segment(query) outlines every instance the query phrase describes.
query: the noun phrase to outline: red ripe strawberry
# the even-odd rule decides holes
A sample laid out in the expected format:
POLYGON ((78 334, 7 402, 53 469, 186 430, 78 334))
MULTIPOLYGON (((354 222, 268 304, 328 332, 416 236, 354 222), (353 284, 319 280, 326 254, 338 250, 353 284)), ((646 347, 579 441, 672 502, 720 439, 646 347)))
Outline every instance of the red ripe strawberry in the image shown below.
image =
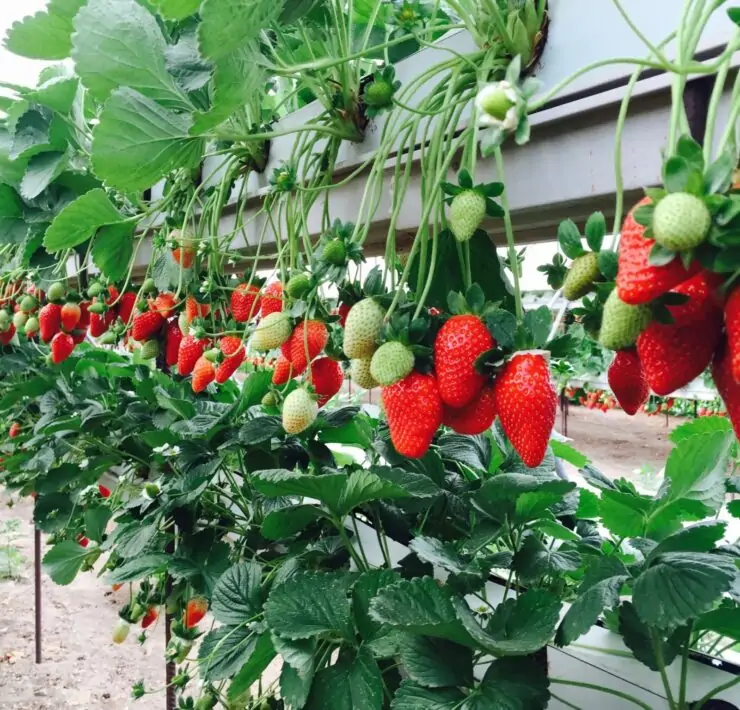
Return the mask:
POLYGON ((137 293, 130 291, 122 294, 118 303, 118 311, 117 315, 121 318, 122 322, 126 325, 130 324, 131 319, 137 299, 137 293))
POLYGON ((420 458, 425 455, 442 420, 442 404, 436 379, 433 374, 424 374, 414 371, 402 380, 381 390, 382 400, 388 422, 392 444, 398 453, 409 458, 420 458))
POLYGON ((178 370, 179 374, 185 376, 192 373, 196 363, 203 354, 208 342, 206 339, 199 340, 191 335, 186 335, 180 342, 177 361, 178 370))
POLYGON ((192 628, 198 624, 205 616, 208 610, 208 604, 207 600, 201 597, 196 597, 187 602, 184 618, 184 624, 187 629, 192 628))
POLYGON ((205 318, 210 312, 211 308, 210 304, 199 303, 192 295, 187 297, 185 311, 186 321, 189 325, 195 318, 205 318))
POLYGON ((110 497, 111 493, 110 489, 105 486, 101 484, 98 484, 98 489, 100 494, 103 498, 107 498, 110 497))
POLYGON ((89 332, 92 337, 100 337, 107 331, 110 324, 107 318, 107 314, 102 314, 90 313, 90 319, 89 332))
POLYGON ((306 370, 308 363, 318 356, 325 346, 328 340, 328 331, 326 326, 322 321, 314 320, 307 320, 298 322, 290 338, 290 360, 293 365, 295 375, 301 374, 306 370))
POLYGON ((149 299, 149 305, 151 311, 158 312, 165 320, 171 316, 176 305, 176 301, 174 295, 168 292, 163 292, 154 299, 149 299))
POLYGON ((647 400, 649 396, 649 387, 643 372, 641 363, 636 351, 632 349, 617 352, 608 370, 608 382, 622 409, 629 415, 634 415, 647 400))
POLYGON ((289 359, 281 354, 278 358, 272 376, 272 383, 275 385, 282 385, 287 383, 293 376, 293 366, 289 359))
POLYGON ((241 338, 234 336, 223 336, 219 342, 219 346, 222 353, 227 357, 231 357, 243 349, 244 344, 241 338))
POLYGON ((192 389, 194 393, 201 393, 215 378, 215 365, 202 354, 198 359, 193 369, 192 376, 192 389))
POLYGON ((555 420, 557 399, 550 373, 547 355, 544 351, 530 351, 515 354, 499 374, 495 382, 496 407, 503 430, 524 463, 531 468, 539 466, 544 458, 555 420))
POLYGON ((50 344, 52 361, 54 364, 58 364, 67 359, 74 349, 75 344, 71 335, 60 332, 59 331, 52 339, 50 344))
POLYGON ((222 384, 228 380, 241 365, 244 361, 246 357, 246 351, 244 347, 242 347, 234 354, 224 359, 217 367, 215 373, 215 381, 220 384, 222 384))
POLYGON ((39 335, 42 341, 46 343, 50 342, 54 336, 60 331, 61 325, 61 307, 59 304, 49 303, 40 309, 38 317, 39 329, 39 335))
POLYGON ((475 362, 480 355, 496 346, 495 340, 479 317, 474 315, 457 315, 450 318, 442 327, 437 334, 434 345, 434 361, 440 395, 444 404, 452 407, 461 408, 473 401, 480 392, 486 380, 485 376, 479 373, 475 367, 475 362))
POLYGON ((21 428, 19 422, 13 422, 9 429, 9 438, 16 438, 21 432, 21 428))
POLYGON ((76 302, 67 302, 61 307, 60 314, 61 326, 66 332, 70 332, 75 329, 81 318, 81 308, 76 302))
POLYGON ((729 359, 733 376, 736 382, 740 383, 740 287, 736 287, 730 294, 727 300, 724 311, 724 315, 727 338, 727 359, 729 359))
POLYGON ((495 395, 493 386, 484 386, 478 396, 466 406, 461 408, 454 408, 444 405, 443 414, 443 424, 451 428, 458 434, 474 435, 483 433, 491 427, 495 419, 496 413, 495 395))
POLYGON ((265 287, 261 300, 260 311, 260 315, 263 317, 275 312, 279 312, 283 310, 283 290, 281 282, 273 282, 265 287))
POLYGON ((717 290, 723 280, 722 276, 703 270, 694 276, 673 289, 671 293, 677 293, 689 297, 688 301, 679 305, 667 307, 673 317, 675 325, 681 326, 704 319, 708 313, 722 307, 722 299, 717 290))
POLYGON ((167 322, 165 333, 165 362, 168 367, 173 367, 178 361, 179 349, 183 336, 179 326, 177 318, 173 318, 167 322))
POLYGON ((16 330, 15 325, 11 322, 8 326, 7 330, 0 332, 0 344, 4 345, 8 345, 12 339, 15 334, 16 330))
POLYGON ((237 322, 247 322, 258 314, 260 306, 259 287, 254 284, 241 283, 232 291, 230 302, 232 315, 237 322))
POLYGON ((86 332, 87 331, 83 330, 76 329, 70 333, 73 339, 73 342, 77 345, 85 341, 86 336, 86 332))
MULTIPOLYGON (((725 347, 718 350, 711 369, 713 379, 724 404, 736 435, 740 439, 740 386, 735 379, 733 371, 733 364, 730 349, 725 347)), ((698 416, 703 416, 708 413, 704 408, 700 407, 697 412, 698 416)))
POLYGON ((310 372, 309 381, 313 386, 316 392, 319 407, 323 406, 335 395, 340 391, 344 378, 343 372, 339 363, 327 357, 323 357, 315 360, 310 367, 310 372))
POLYGON ((635 305, 646 304, 686 280, 698 271, 700 267, 696 261, 688 271, 678 257, 666 265, 660 266, 649 265, 649 256, 655 241, 644 237, 645 228, 634 220, 633 216, 635 209, 650 202, 650 198, 643 198, 628 215, 623 223, 620 240, 617 277, 616 281, 619 298, 625 303, 635 305))
POLYGON ((164 319, 160 313, 152 311, 147 311, 134 316, 131 332, 131 335, 134 340, 141 342, 148 340, 157 334, 163 326, 164 319))
POLYGON ((81 534, 78 534, 77 539, 78 544, 85 548, 88 547, 89 543, 89 539, 85 536, 81 534))
POLYGON ((79 321, 77 325, 77 329, 82 330, 87 330, 90 323, 90 314, 88 310, 89 302, 84 301, 79 304, 81 313, 79 321))
POLYGON ((342 328, 345 326, 347 318, 351 309, 351 306, 345 303, 340 303, 337 312, 339 316, 339 323, 342 328))
POLYGON ((114 285, 112 284, 107 287, 108 296, 106 300, 106 304, 110 306, 115 302, 116 302, 119 296, 119 289, 114 285))
POLYGON ((665 396, 688 384, 701 374, 711 361, 714 350, 720 339, 722 330, 721 312, 715 311, 709 313, 705 319, 685 326, 667 325, 652 323, 637 339, 637 351, 647 382, 656 395, 665 396))
POLYGON ((141 621, 141 628, 146 629, 152 625, 156 621, 158 617, 158 610, 154 607, 149 607, 146 612, 141 621))

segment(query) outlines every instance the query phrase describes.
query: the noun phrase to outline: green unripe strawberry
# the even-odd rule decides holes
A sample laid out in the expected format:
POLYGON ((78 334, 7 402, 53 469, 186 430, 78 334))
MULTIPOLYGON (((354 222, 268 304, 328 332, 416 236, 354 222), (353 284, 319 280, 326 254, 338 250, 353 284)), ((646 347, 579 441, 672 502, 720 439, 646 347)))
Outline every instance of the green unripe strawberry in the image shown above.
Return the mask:
POLYGON ((61 301, 65 296, 66 290, 64 285, 60 282, 54 282, 49 288, 47 292, 47 299, 52 302, 61 301))
POLYGON ((291 298, 298 299, 307 293, 310 288, 310 279, 308 275, 304 273, 300 273, 290 278, 286 286, 286 290, 291 298))
POLYGON ((580 299, 592 289, 594 283, 600 276, 600 271, 598 263, 598 255, 592 251, 576 258, 573 262, 568 272, 563 285, 562 294, 565 299, 571 301, 580 299))
POLYGON ((92 304, 88 306, 88 312, 93 314, 102 315, 107 311, 107 307, 105 303, 99 301, 92 304))
POLYGON ((128 635, 130 627, 128 623, 120 618, 113 630, 112 639, 115 644, 119 644, 123 643, 126 639, 128 635))
POLYGON ((39 327, 38 317, 32 316, 28 318, 25 324, 24 333, 28 336, 32 335, 38 331, 39 327))
POLYGON ((390 106, 392 102, 393 86, 387 81, 379 79, 369 84, 366 88, 363 97, 366 105, 377 108, 390 106))
POLYGON ((87 295, 91 298, 97 297, 101 294, 103 290, 103 286, 97 282, 93 282, 95 283, 91 284, 87 291, 87 295))
POLYGON ((113 345, 118 341, 118 337, 114 331, 108 330, 99 338, 98 342, 103 345, 113 345))
POLYGON ((253 332, 250 344, 253 349, 260 352, 266 352, 277 348, 288 340, 292 332, 292 326, 288 314, 283 312, 270 313, 270 314, 263 318, 253 332))
POLYGON ((385 315, 383 308, 373 299, 366 298, 353 306, 348 315, 344 330, 344 352, 349 359, 362 358, 370 358, 377 348, 378 341, 380 337, 385 315))
POLYGON ((261 401, 262 405, 270 407, 277 405, 277 397, 274 392, 268 391, 263 397, 261 401))
POLYGON ((159 343, 155 340, 147 340, 142 346, 140 350, 140 354, 142 358, 147 359, 152 359, 157 357, 159 353, 159 343))
POLYGON ((10 315, 7 310, 3 309, 1 310, 0 311, 0 326, 7 326, 10 322, 10 315))
POLYGON ((16 311, 13 316, 13 324, 15 328, 19 330, 24 327, 28 319, 28 314, 22 311, 16 311))
POLYGON ((150 499, 154 499, 158 497, 160 493, 160 488, 158 484, 154 482, 147 482, 144 487, 146 494, 150 499))
POLYGON ((637 338, 651 320, 651 312, 649 307, 645 305, 636 306, 627 304, 620 300, 615 289, 609 296, 604 306, 603 316, 600 334, 600 344, 609 349, 617 351, 627 348, 635 344, 637 338))
POLYGON ((351 381, 355 384, 365 389, 372 389, 378 386, 378 382, 373 377, 371 373, 371 358, 351 359, 350 374, 351 381))
POLYGON ((217 363, 220 355, 220 350, 217 348, 211 348, 204 353, 204 358, 210 362, 213 363, 217 363))
POLYGON ((397 341, 391 341, 381 345, 372 356, 370 367, 370 373, 373 379, 380 385, 389 386, 403 379, 412 371, 414 363, 414 356, 408 347, 397 341))
POLYGON ((448 220, 453 234, 458 241, 465 242, 469 240, 480 226, 486 214, 486 201, 484 196, 474 190, 465 190, 454 197, 450 207, 448 220))
POLYGON ((181 312, 178 318, 178 326, 183 336, 183 337, 188 335, 190 331, 190 327, 188 321, 187 316, 185 312, 181 312))
POLYGON ((318 411, 318 404, 314 398, 303 388, 299 388, 292 391, 286 398, 283 404, 282 423, 284 430, 289 434, 297 434, 305 430, 315 421, 318 411))
POLYGON ((30 295, 25 295, 21 300, 19 305, 21 310, 25 313, 31 313, 37 308, 38 302, 36 298, 30 295))
POLYGON ((323 259, 326 263, 337 266, 341 266, 345 263, 346 255, 346 248, 344 243, 341 239, 335 238, 330 241, 324 246, 323 255, 323 259))
POLYGON ((666 195, 655 207, 652 224, 653 237, 657 243, 673 251, 681 251, 691 249, 704 241, 711 225, 711 214, 705 203, 700 198, 690 194, 678 192, 666 195))
POLYGON ((142 285, 141 289, 143 293, 154 293, 156 290, 156 286, 153 278, 147 278, 142 285))

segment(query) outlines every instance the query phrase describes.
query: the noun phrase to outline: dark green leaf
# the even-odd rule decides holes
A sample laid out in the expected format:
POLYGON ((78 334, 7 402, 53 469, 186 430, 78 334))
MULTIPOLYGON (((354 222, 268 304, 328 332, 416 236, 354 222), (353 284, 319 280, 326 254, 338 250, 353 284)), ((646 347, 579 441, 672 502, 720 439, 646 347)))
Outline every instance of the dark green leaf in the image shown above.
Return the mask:
POLYGON ((272 511, 265 517, 262 526, 262 533, 268 540, 279 540, 291 537, 301 531, 310 524, 325 515, 319 507, 312 505, 299 505, 272 511))
POLYGON ((248 421, 240 428, 238 436, 241 443, 245 445, 250 446, 264 442, 279 434, 282 430, 282 425, 280 417, 274 416, 260 416, 248 421))
POLYGON ((599 253, 598 260, 599 270, 607 281, 614 281, 616 278, 618 266, 618 257, 615 251, 605 250, 599 253))
POLYGON ((323 669, 317 673, 306 708, 310 710, 379 710, 383 707, 383 681, 378 666, 368 650, 361 648, 353 659, 348 655, 342 656, 337 664, 323 669))
POLYGON ((98 543, 101 543, 106 530, 107 525, 113 515, 109 508, 102 506, 95 507, 90 507, 86 510, 84 515, 85 527, 85 533, 88 538, 98 543))
POLYGON ((740 607, 734 606, 724 606, 708 612, 700 616, 694 626, 695 631, 705 630, 709 630, 722 636, 730 638, 740 642, 740 607))
POLYGON ((611 577, 602 580, 591 586, 573 602, 563 618, 556 635, 556 643, 560 646, 567 646, 589 631, 604 610, 616 607, 620 603, 619 595, 621 587, 628 579, 627 575, 611 577))
POLYGON ((692 172, 695 172, 687 160, 679 156, 673 156, 667 159, 663 168, 664 185, 669 193, 680 192, 686 190, 692 172))
POLYGON ((353 586, 352 590, 354 619, 359 632, 365 642, 372 641, 385 633, 388 629, 371 617, 370 612, 371 600, 375 598, 380 590, 391 585, 399 580, 399 574, 387 569, 376 569, 361 574, 353 586))
POLYGON ((39 196, 61 173, 67 165, 67 157, 65 152, 59 151, 48 151, 33 156, 30 160, 20 186, 20 191, 25 199, 31 200, 39 196))
POLYGON ((580 554, 574 550, 561 550, 557 548, 545 546, 536 535, 529 535, 524 543, 514 556, 513 568, 524 583, 535 581, 546 575, 552 575, 558 578, 569 572, 573 572, 579 568, 581 563, 580 554))
POLYGON ((131 258, 133 254, 133 236, 134 226, 131 222, 126 224, 115 224, 102 227, 95 238, 92 250, 92 259, 101 272, 112 281, 118 281, 124 278, 128 273, 131 258))
POLYGON ((251 650, 248 658, 231 681, 228 692, 228 697, 235 700, 243 696, 259 679, 275 657, 276 653, 269 633, 265 632, 260 635, 254 644, 249 643, 251 650))
POLYGON ((619 610, 619 629, 625 644, 632 652, 637 660, 649 667, 652 671, 658 671, 665 663, 666 667, 670 665, 681 651, 682 643, 688 643, 688 639, 682 638, 680 629, 667 639, 663 637, 659 638, 658 643, 661 656, 660 663, 656 657, 653 639, 649 628, 641 621, 632 603, 624 602, 619 610))
POLYGON ((561 249, 570 259, 575 259, 583 255, 585 251, 582 245, 580 233, 575 223, 570 219, 561 222, 558 227, 558 241, 561 249))
POLYGON ((213 591, 211 606, 211 610, 217 621, 223 624, 236 625, 247 622, 260 613, 264 601, 261 589, 262 569, 256 562, 242 562, 228 569, 219 579, 213 591))
POLYGON ((735 162, 732 155, 726 151, 707 167, 704 180, 704 186, 707 193, 714 194, 725 193, 729 188, 732 182, 733 171, 735 166, 735 162))
POLYGON ((69 204, 57 215, 44 236, 44 246, 50 253, 74 247, 88 240, 99 227, 116 223, 124 218, 111 202, 103 189, 95 189, 88 192, 69 204))
POLYGON ((603 525, 617 537, 637 537, 643 535, 647 521, 647 514, 651 506, 650 502, 647 498, 617 491, 606 490, 602 494, 600 504, 603 525))
POLYGON ((69 540, 65 540, 55 545, 44 555, 43 562, 44 569, 54 582, 59 585, 67 585, 73 581, 85 560, 88 550, 76 542, 69 540))
POLYGON ((260 636, 247 626, 221 626, 211 631, 204 637, 199 649, 198 656, 201 672, 205 680, 211 681, 225 679, 234 675, 249 659, 256 650, 260 636))
POLYGON ((406 634, 401 639, 400 654, 403 665, 410 679, 422 686, 432 688, 440 688, 458 686, 471 686, 473 682, 473 664, 472 649, 442 639, 406 634))
POLYGON ((583 454, 571 446, 555 439, 550 440, 550 446, 554 455, 559 458, 566 461, 579 469, 581 469, 589 463, 589 459, 583 454))
POLYGON ((676 257, 676 252, 669 249, 656 242, 655 242, 651 249, 648 260, 649 265, 654 266, 663 266, 672 262, 676 257))
POLYGON ((479 690, 482 702, 478 703, 474 695, 470 697, 465 710, 543 710, 547 707, 550 699, 549 682, 546 671, 540 663, 533 659, 523 658, 501 658, 493 662, 486 672, 479 690))
POLYGON ((515 316, 511 313, 503 309, 498 309, 485 316, 485 322, 496 341, 498 346, 504 348, 510 348, 514 346, 517 322, 515 316))
POLYGON ((552 323, 552 314, 550 310, 547 306, 541 306, 536 309, 527 310, 524 316, 524 325, 531 335, 534 348, 540 347, 546 343, 548 338, 552 323))
POLYGON ((726 523, 705 521, 684 528, 662 540, 651 554, 651 559, 666 552, 708 552, 714 549, 715 545, 724 537, 726 523))
POLYGON ((703 173, 704 169, 704 163, 703 150, 700 144, 695 141, 690 135, 682 135, 678 141, 676 151, 677 155, 683 158, 693 170, 703 173))
POLYGON ((162 554, 148 554, 133 559, 118 567, 108 574, 107 579, 111 584, 132 581, 144 578, 156 573, 160 572, 166 568, 170 560, 169 556, 162 554))
POLYGON ((600 252, 606 231, 606 223, 605 218, 602 212, 595 212, 589 216, 585 226, 585 234, 586 240, 591 250, 595 252, 600 252))
POLYGON ((458 688, 428 689, 408 680, 404 680, 397 691, 391 706, 393 710, 459 710, 466 698, 458 688))

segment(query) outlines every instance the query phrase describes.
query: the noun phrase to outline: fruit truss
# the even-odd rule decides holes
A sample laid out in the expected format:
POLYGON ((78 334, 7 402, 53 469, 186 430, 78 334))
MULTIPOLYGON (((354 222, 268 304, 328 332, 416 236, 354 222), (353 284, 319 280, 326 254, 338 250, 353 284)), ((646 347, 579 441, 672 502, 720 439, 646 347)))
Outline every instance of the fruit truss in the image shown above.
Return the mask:
MULTIPOLYGON (((564 328, 546 307, 523 309, 521 271, 505 178, 505 151, 530 139, 530 117, 592 66, 545 91, 535 76, 551 20, 546 0, 449 0, 444 3, 314 0, 50 0, 46 10, 12 25, 4 44, 17 55, 65 62, 45 67, 35 88, 5 84, 0 127, 0 409, 8 424, 0 480, 10 490, 35 497, 35 524, 50 536, 44 569, 60 585, 91 569, 130 593, 111 638, 124 644, 133 626, 141 643, 162 620, 172 632, 165 659, 177 667, 168 688, 182 708, 382 710, 544 708, 568 686, 650 708, 628 693, 548 672, 547 647, 573 645, 603 617, 637 661, 659 674, 670 710, 698 708, 739 680, 699 693, 687 681, 691 652, 711 646, 727 651, 740 639, 739 552, 717 515, 740 516, 725 494, 740 492, 733 470, 740 431, 740 192, 734 178, 740 81, 725 126, 717 120, 720 99, 740 40, 740 27, 720 55, 704 63, 694 59, 702 30, 724 1, 687 0, 675 33, 657 46, 646 41, 647 59, 618 60, 636 67, 615 124, 618 149, 634 84, 646 68, 673 76, 673 105, 664 152, 664 182, 625 212, 620 160, 616 160, 616 215, 608 247, 606 217, 597 211, 582 226, 566 219, 557 230, 562 254, 539 268, 573 305, 564 328), (612 481, 554 433, 557 373, 595 341, 614 354, 608 381, 623 410, 631 415, 710 369, 729 417, 704 417, 675 429, 663 487, 651 498, 623 479, 612 481), (688 79, 715 75, 704 136, 690 137, 682 99, 688 79), (363 185, 351 222, 339 218, 332 194, 353 181, 363 185), (410 239, 397 227, 420 172, 420 215, 410 239), (379 392, 381 407, 347 406, 348 385, 379 392), (415 76, 399 79, 403 59, 424 51, 431 58, 415 76), (374 147, 348 175, 341 156, 371 139, 374 147), (462 54, 443 45, 453 31, 468 32, 475 48, 462 54), (588 489, 559 476, 561 458, 582 471, 588 489), (500 261, 488 229, 503 226, 508 258, 500 261), (497 181, 480 181, 483 161, 496 166, 497 181), (500 580, 500 596, 488 594, 492 569, 500 580), (383 199, 391 200, 386 220, 374 220, 383 199), (674 661, 682 670, 677 683, 665 671, 674 661)), ((723 21, 740 25, 740 10, 730 7, 723 21)), ((136 683, 134 698, 154 691, 136 683)))

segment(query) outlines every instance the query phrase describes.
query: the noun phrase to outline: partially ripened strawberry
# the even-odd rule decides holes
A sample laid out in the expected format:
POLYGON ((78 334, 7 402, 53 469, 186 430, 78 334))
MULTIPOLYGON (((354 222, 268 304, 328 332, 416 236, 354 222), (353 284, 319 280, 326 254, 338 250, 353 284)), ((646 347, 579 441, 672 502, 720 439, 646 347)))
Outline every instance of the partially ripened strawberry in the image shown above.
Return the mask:
POLYGON ((273 282, 266 286, 262 295, 260 307, 260 314, 263 318, 271 313, 283 311, 283 291, 281 282, 273 282))
POLYGON ((196 251, 195 249, 196 241, 194 237, 186 231, 172 230, 169 237, 174 240, 177 245, 172 251, 172 256, 176 263, 180 264, 183 268, 188 269, 192 267, 196 251))
POLYGON ((21 432, 21 428, 19 422, 13 422, 9 429, 9 438, 16 438, 21 432))
POLYGON ((608 382, 612 391, 623 410, 629 415, 634 415, 647 400, 649 396, 649 387, 643 372, 641 362, 635 349, 629 349, 617 352, 608 370, 608 382))
POLYGON ((141 628, 146 629, 150 627, 158 618, 158 612, 156 607, 149 607, 144 615, 141 620, 141 628))
POLYGON ((714 358, 711 371, 714 382, 723 401, 737 438, 740 438, 740 386, 734 377, 732 364, 729 349, 720 347, 714 358))
POLYGON ((137 294, 132 291, 127 291, 122 294, 118 303, 118 316, 126 326, 129 324, 137 301, 137 294))
POLYGON ((496 343, 485 325, 477 315, 454 315, 444 324, 437 334, 434 345, 434 362, 441 399, 448 406, 460 408, 470 403, 480 392, 486 380, 485 376, 478 372, 475 366, 476 360, 485 352, 495 347, 496 343))
POLYGON ((684 326, 668 325, 653 322, 637 339, 637 350, 647 382, 655 394, 665 396, 688 384, 701 374, 710 363, 714 351, 721 337, 722 329, 721 311, 715 311, 701 321, 684 326))
POLYGON ((315 360, 310 366, 310 372, 309 381, 314 387, 317 396, 319 408, 323 406, 335 395, 340 391, 344 377, 342 369, 339 363, 332 359, 327 357, 322 357, 315 360))
POLYGON ((183 336, 178 323, 178 319, 173 317, 167 323, 165 330, 165 362, 168 367, 173 367, 178 361, 179 349, 183 336))
POLYGON ((247 322, 258 314, 261 300, 259 295, 260 289, 256 284, 240 283, 234 290, 231 295, 230 303, 232 315, 237 322, 247 322))
POLYGON ((193 392, 198 393, 203 391, 215 378, 215 368, 214 363, 207 359, 205 355, 201 355, 198 359, 193 369, 191 383, 193 392))
POLYGON ((86 330, 90 323, 89 302, 84 301, 79 304, 81 313, 80 314, 80 318, 78 323, 75 329, 82 330, 86 330))
POLYGON ((74 341, 71 335, 60 332, 59 331, 51 340, 51 356, 54 364, 58 364, 67 359, 74 349, 75 345, 74 341))
POLYGON ((136 341, 141 342, 149 339, 156 335, 161 329, 164 322, 164 319, 160 313, 152 311, 146 311, 134 316, 131 332, 131 337, 136 341))
POLYGON ((187 297, 185 311, 186 322, 189 324, 196 318, 205 318, 210 312, 211 308, 210 304, 202 303, 198 302, 194 296, 191 295, 187 297))
POLYGON ((266 352, 279 347, 289 340, 292 333, 292 326, 288 313, 276 312, 268 315, 262 318, 254 330, 250 342, 252 349, 261 352, 266 352))
POLYGON ((293 366, 295 375, 302 374, 306 369, 308 363, 318 356, 324 348, 328 340, 328 331, 326 325, 320 320, 307 320, 298 322, 290 338, 290 359, 293 366))
POLYGON ((50 342, 53 337, 60 331, 61 325, 61 305, 54 303, 48 303, 40 309, 38 317, 39 331, 39 335, 42 341, 46 343, 50 342))
POLYGON ((177 361, 178 371, 180 375, 186 376, 192 373, 196 363, 203 354, 208 343, 207 339, 198 339, 191 335, 186 335, 180 342, 177 361))
POLYGON ((227 357, 217 366, 215 376, 215 381, 220 384, 222 384, 228 380, 238 369, 244 361, 246 357, 246 351, 243 346, 234 353, 234 354, 227 357))
POLYGON ((64 331, 69 333, 76 328, 80 320, 81 314, 81 310, 79 304, 72 301, 68 301, 61 307, 60 312, 61 327, 65 330, 64 331))
POLYGON ((736 287, 730 294, 727 300, 724 311, 724 316, 727 341, 727 358, 730 363, 730 367, 735 381, 740 383, 740 287, 736 287))
POLYGON ((168 292, 163 292, 156 296, 156 298, 152 300, 150 298, 149 306, 152 311, 157 312, 165 319, 169 318, 173 313, 177 302, 173 294, 168 292))
POLYGON ((655 241, 644 236, 645 228, 636 222, 633 215, 635 209, 650 202, 649 198, 644 198, 633 209, 624 221, 620 238, 617 281, 617 288, 620 299, 626 303, 636 305, 648 303, 694 275, 700 268, 696 261, 688 271, 678 257, 665 265, 655 266, 649 264, 649 257, 655 241))
POLYGON ((421 458, 426 454, 437 430, 442 422, 442 404, 436 379, 433 374, 424 374, 414 371, 405 378, 391 386, 382 388, 382 400, 388 423, 392 443, 398 453, 409 458, 421 458))
POLYGON ((486 384, 474 400, 464 407, 460 408, 454 408, 444 405, 443 414, 443 424, 451 428, 458 434, 473 435, 480 434, 490 429, 495 419, 496 413, 495 395, 493 386, 486 384))
POLYGON ((344 328, 347 320, 348 315, 351 309, 350 305, 346 303, 340 303, 336 311, 337 315, 339 315, 339 323, 342 328, 344 328))
POLYGON ((278 356, 272 376, 272 383, 275 385, 282 385, 287 383, 293 376, 293 367, 291 362, 282 354, 278 356))
POLYGON ((711 311, 715 311, 723 306, 723 298, 718 289, 723 280, 722 276, 702 269, 701 272, 672 289, 671 293, 677 293, 688 297, 687 302, 677 305, 667 305, 675 325, 685 325, 705 319, 711 311))
POLYGON ((543 351, 518 352, 510 359, 496 379, 495 384, 496 409, 504 432, 524 463, 531 468, 539 466, 544 459, 556 415, 557 398, 550 372, 547 353, 543 351))

